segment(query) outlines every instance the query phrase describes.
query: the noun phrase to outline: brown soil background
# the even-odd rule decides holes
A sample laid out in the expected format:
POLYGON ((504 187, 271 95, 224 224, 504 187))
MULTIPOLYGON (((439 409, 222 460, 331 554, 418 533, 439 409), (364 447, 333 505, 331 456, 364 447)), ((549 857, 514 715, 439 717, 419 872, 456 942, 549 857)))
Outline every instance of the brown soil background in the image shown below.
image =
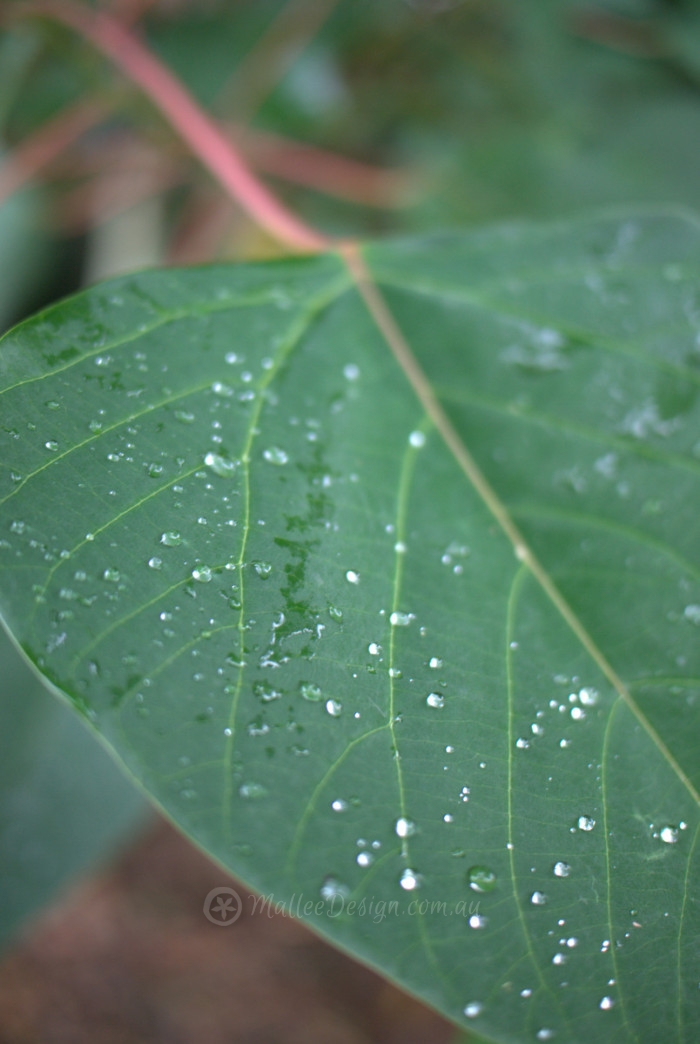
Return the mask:
POLYGON ((456 1035, 450 1024, 367 969, 327 945, 299 923, 283 915, 252 913, 248 892, 222 872, 164 822, 158 820, 114 865, 78 884, 28 928, 0 964, 0 1041, 4 1044, 375 1044, 448 1044, 456 1035), (204 898, 213 887, 232 883, 243 898, 243 913, 237 922, 225 928, 211 924, 202 913, 204 898))

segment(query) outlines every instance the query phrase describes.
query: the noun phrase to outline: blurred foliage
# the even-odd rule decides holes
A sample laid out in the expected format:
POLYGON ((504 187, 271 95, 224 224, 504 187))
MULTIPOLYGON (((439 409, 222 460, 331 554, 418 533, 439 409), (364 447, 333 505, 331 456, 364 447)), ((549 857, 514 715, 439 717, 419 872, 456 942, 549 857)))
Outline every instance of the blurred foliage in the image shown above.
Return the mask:
MULTIPOLYGON (((226 2, 144 4, 143 24, 153 47, 209 110, 220 116, 383 167, 408 169, 415 174, 415 190, 394 206, 360 207, 305 188, 275 185, 305 217, 333 232, 358 234, 421 229, 519 216, 550 216, 599 205, 666 201, 695 207, 700 201, 696 142, 700 139, 700 4, 694 0, 342 0, 230 0, 226 2)), ((120 81, 108 64, 67 31, 34 20, 12 27, 2 43, 5 66, 20 67, 19 86, 3 115, 5 137, 15 143, 76 98, 87 93, 110 97, 120 81)), ((132 126, 178 167, 177 185, 168 187, 170 231, 174 235, 192 192, 209 191, 209 179, 182 152, 158 116, 134 90, 127 92, 118 114, 83 140, 79 154, 96 165, 105 142, 132 126)), ((246 246, 223 243, 217 253, 245 253, 246 246)), ((67 187, 59 176, 55 196, 67 187)))

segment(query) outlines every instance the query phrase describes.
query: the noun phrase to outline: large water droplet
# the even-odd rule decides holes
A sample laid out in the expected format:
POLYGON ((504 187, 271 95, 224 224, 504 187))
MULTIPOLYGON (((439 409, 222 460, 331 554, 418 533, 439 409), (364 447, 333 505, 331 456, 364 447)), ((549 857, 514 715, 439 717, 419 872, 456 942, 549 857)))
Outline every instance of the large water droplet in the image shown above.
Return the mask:
POLYGON ((328 714, 334 717, 339 717, 342 712, 342 704, 334 699, 330 699, 326 701, 325 708, 328 714))
POLYGON ((363 868, 366 868, 370 866, 374 860, 374 857, 371 853, 362 851, 356 856, 356 861, 359 866, 363 868))
POLYGON ((547 902, 547 898, 545 894, 539 891, 534 891, 530 897, 530 902, 534 905, 539 906, 543 905, 547 902))
POLYGON ((115 568, 108 568, 103 571, 102 579, 108 582, 118 583, 121 578, 120 572, 115 568))
POLYGON ((409 440, 410 445, 415 448, 421 448, 425 445, 426 437, 423 432, 417 430, 410 433, 409 440))
POLYGON ((399 882, 401 887, 407 891, 412 891, 418 889, 422 883, 422 876, 412 869, 406 868, 401 874, 399 882))
POLYGON ((570 873, 571 869, 570 865, 563 861, 559 861, 553 865, 553 872, 556 877, 563 878, 568 877, 570 873))
POLYGON ((352 584, 358 584, 360 580, 360 577, 358 572, 351 570, 347 570, 345 576, 347 581, 352 584))
POLYGON ((162 533, 160 540, 160 543, 168 547, 173 547, 181 545, 182 541, 182 538, 179 532, 175 531, 167 531, 162 533))
POLYGON ((467 877, 470 888, 475 891, 481 893, 486 893, 492 891, 496 885, 496 875, 492 869, 482 865, 475 865, 468 870, 467 877))
POLYGON ((592 818, 584 815, 580 815, 577 821, 577 825, 579 829, 586 832, 591 832, 594 828, 597 822, 592 818))
POLYGON ((662 841, 668 844, 672 844, 678 842, 679 838, 679 831, 676 827, 666 826, 660 831, 659 835, 662 841))
POLYGON ((394 827, 395 832, 399 838, 407 838, 416 834, 417 830, 416 824, 411 820, 403 816, 396 820, 394 827))
POLYGON ((210 567, 206 566, 201 566, 193 569, 191 573, 194 580, 200 583, 209 583, 213 578, 213 573, 210 567))
POLYGON ((204 464, 221 477, 229 477, 235 472, 237 465, 236 461, 231 461, 216 453, 208 452, 204 458, 204 464))
POLYGON ((598 1007, 602 1010, 609 1010, 613 1008, 615 1003, 613 998, 609 996, 604 996, 601 1000, 598 1007))
POLYGON ((409 625, 414 618, 415 620, 415 615, 411 613, 392 612, 390 616, 390 622, 392 626, 400 626, 404 627, 409 625))
POLYGON ((444 706, 444 696, 433 692, 428 695, 426 699, 426 704, 433 709, 442 709, 444 706))
POLYGON ((336 799, 331 802, 331 807, 333 811, 338 812, 343 812, 347 810, 348 804, 345 800, 341 799, 336 799))
POLYGON ((477 930, 485 928, 489 920, 484 915, 475 914, 470 916, 468 922, 470 928, 477 930))

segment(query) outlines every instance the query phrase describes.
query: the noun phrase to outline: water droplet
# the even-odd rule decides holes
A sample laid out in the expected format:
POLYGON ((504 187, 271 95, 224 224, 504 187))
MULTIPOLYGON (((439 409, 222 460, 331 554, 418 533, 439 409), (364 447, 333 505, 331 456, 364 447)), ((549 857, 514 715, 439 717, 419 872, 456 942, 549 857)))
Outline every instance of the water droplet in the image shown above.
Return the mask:
POLYGON ((406 543, 402 541, 397 541, 394 546, 394 551, 399 554, 404 554, 408 549, 406 543))
POLYGON ((400 626, 404 627, 409 625, 411 621, 415 619, 415 615, 411 613, 392 612, 390 616, 390 622, 392 626, 400 626))
POLYGON ((543 1041, 551 1040, 555 1035, 555 1031, 551 1029, 547 1028, 543 1028, 538 1030, 536 1036, 538 1040, 543 1041))
POLYGON ((236 462, 227 459, 220 455, 213 452, 208 452, 204 458, 204 463, 216 474, 221 477, 230 477, 235 471, 237 466, 236 462))
POLYGON ((232 730, 230 727, 227 727, 223 729, 225 737, 229 737, 233 735, 232 730))
POLYGON ((356 861, 359 866, 363 868, 369 867, 374 860, 374 856, 368 852, 361 852, 356 856, 356 861))
POLYGON ((575 706, 570 709, 570 715, 573 720, 581 720, 585 719, 586 715, 585 711, 581 707, 575 706))
POLYGON ((443 815, 443 821, 448 824, 452 823, 454 821, 454 817, 451 814, 447 813, 443 815))
POLYGON ((191 574, 194 580, 200 583, 209 583, 213 578, 213 573, 210 567, 206 566, 202 566, 192 569, 191 574))
POLYGON ((581 703, 585 706, 593 706, 598 702, 599 694, 594 688, 583 688, 579 691, 578 696, 581 703))
POLYGON ((245 799, 258 799, 267 795, 267 789, 263 784, 251 782, 240 785, 238 792, 241 797, 245 799))
POLYGON ((538 906, 544 905, 547 901, 547 898, 545 894, 539 891, 535 891, 530 895, 530 900, 531 904, 538 906))
POLYGON ((329 875, 323 881, 320 891, 320 895, 324 900, 331 901, 338 898, 343 899, 347 898, 350 894, 350 889, 344 884, 334 877, 329 875))
POLYGON ((676 843, 679 839, 679 831, 676 827, 666 826, 660 831, 659 835, 662 841, 668 844, 676 843))
POLYGON ((571 949, 576 947, 578 944, 578 939, 575 937, 569 937, 566 941, 566 946, 571 949))
POLYGON ((373 656, 379 656, 383 648, 378 644, 373 642, 369 644, 368 649, 369 654, 373 656))
POLYGON ((468 870, 467 877, 469 883, 469 887, 473 890, 480 893, 486 893, 492 891, 496 885, 496 875, 492 869, 482 865, 475 865, 468 870))
POLYGON ((459 795, 462 802, 465 803, 469 802, 470 788, 465 786, 461 790, 459 795))
POLYGON ((564 965, 567 961, 568 958, 566 954, 560 953, 556 953, 552 959, 552 963, 557 966, 564 965))
POLYGON ((412 891, 421 887, 422 881, 422 876, 412 869, 406 868, 402 873, 399 880, 400 886, 407 891, 412 891))
POLYGON ((430 658, 428 666, 432 669, 441 669, 443 666, 443 661, 435 656, 430 658))
POLYGON ((55 440, 49 440, 45 442, 45 448, 50 451, 54 452, 58 450, 59 446, 58 442, 55 440))
POLYGON ((471 1002, 464 1007, 464 1015, 468 1018, 475 1018, 483 1011, 483 1005, 479 1002, 471 1002))
POLYGON ((300 683, 300 695, 306 700, 312 702, 320 702, 323 697, 322 689, 317 685, 313 683, 300 683))
POLYGON ((195 419, 195 415, 193 413, 183 410, 175 410, 174 415, 175 419, 182 423, 189 424, 193 423, 195 419))
POLYGON ((158 557, 154 556, 149 559, 148 562, 149 567, 155 570, 158 570, 162 568, 162 560, 158 557))
POLYGON ((343 374, 346 379, 350 381, 354 381, 358 379, 360 375, 360 371, 358 365, 351 363, 344 366, 343 370, 343 374))
POLYGON ((417 831, 417 825, 411 820, 405 817, 401 817, 396 820, 394 827, 396 835, 400 838, 407 838, 415 835, 417 831))
POLYGON ((359 583, 360 579, 360 574, 352 570, 347 570, 345 576, 347 581, 355 585, 359 583))
POLYGON ((604 996, 601 1000, 598 1007, 602 1010, 609 1010, 613 1008, 615 1004, 614 999, 609 996, 604 996))
POLYGON ((487 918, 484 916, 476 914, 470 916, 468 921, 469 927, 476 930, 485 928, 488 922, 487 918))
POLYGON ((423 432, 417 430, 410 433, 409 440, 410 445, 415 448, 421 448, 425 445, 426 437, 423 432))
POLYGON ((520 996, 524 998, 528 998, 532 996, 532 992, 533 992, 531 988, 525 988, 520 991, 520 996))
POLYGON ((568 877, 570 873, 571 869, 570 865, 563 861, 559 861, 553 865, 553 872, 556 877, 563 878, 568 877))
POLYGON ((685 607, 684 613, 684 617, 692 623, 700 626, 700 605, 692 604, 685 607))
MULTIPOLYGON (((282 693, 277 691, 261 682, 256 682, 253 686, 253 692, 256 697, 267 703, 274 701, 282 697, 282 693)), ((231 694, 235 694, 235 687, 231 686, 232 687, 227 687, 226 692, 229 688, 232 690, 231 694)))
POLYGON ((528 740, 521 737, 516 740, 516 747, 520 749, 529 749, 530 744, 528 740))
POLYGON ((330 699, 326 701, 325 708, 328 714, 334 717, 339 717, 342 712, 342 704, 334 699, 330 699))
POLYGON ((121 575, 119 571, 115 568, 108 568, 103 571, 102 579, 108 582, 117 583, 121 580, 121 575))
POLYGON ((287 464, 289 460, 288 454, 282 449, 276 446, 263 450, 263 456, 266 461, 272 464, 279 466, 287 464))
POLYGON ((161 534, 160 543, 166 546, 171 547, 179 546, 182 542, 182 538, 179 532, 173 531, 167 531, 161 534))
POLYGON ((266 580, 271 575, 273 568, 271 564, 263 561, 255 561, 252 563, 255 572, 261 579, 266 580))
POLYGON ((426 699, 426 704, 430 707, 436 709, 440 709, 444 707, 444 696, 433 692, 428 695, 426 699))
POLYGON ((336 799, 331 802, 331 807, 334 812, 343 812, 347 810, 348 804, 345 800, 341 799, 336 799))
POLYGON ((592 818, 584 815, 580 815, 577 821, 578 830, 579 829, 586 832, 591 832, 594 828, 597 822, 592 818))
POLYGON ((214 394, 222 397, 231 398, 234 394, 234 389, 222 382, 216 382, 212 383, 212 390, 214 394))
POLYGON ((333 606, 329 606, 328 612, 331 618, 339 622, 343 619, 343 613, 341 609, 337 607, 333 606))

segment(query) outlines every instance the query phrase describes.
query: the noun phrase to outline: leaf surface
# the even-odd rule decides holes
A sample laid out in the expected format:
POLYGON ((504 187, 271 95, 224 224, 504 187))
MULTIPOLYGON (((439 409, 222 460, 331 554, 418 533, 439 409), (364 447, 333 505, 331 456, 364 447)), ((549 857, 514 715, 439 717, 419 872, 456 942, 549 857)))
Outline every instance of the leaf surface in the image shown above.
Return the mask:
POLYGON ((374 281, 360 293, 341 257, 139 274, 96 287, 16 328, 2 343, 2 611, 10 629, 47 677, 85 713, 174 821, 235 874, 447 1014, 494 1041, 695 1041, 700 1030, 697 983, 698 735, 700 584, 698 553, 700 238, 694 220, 649 214, 424 238, 367 247, 363 260, 374 281), (419 368, 417 395, 406 374, 415 359, 419 368))

